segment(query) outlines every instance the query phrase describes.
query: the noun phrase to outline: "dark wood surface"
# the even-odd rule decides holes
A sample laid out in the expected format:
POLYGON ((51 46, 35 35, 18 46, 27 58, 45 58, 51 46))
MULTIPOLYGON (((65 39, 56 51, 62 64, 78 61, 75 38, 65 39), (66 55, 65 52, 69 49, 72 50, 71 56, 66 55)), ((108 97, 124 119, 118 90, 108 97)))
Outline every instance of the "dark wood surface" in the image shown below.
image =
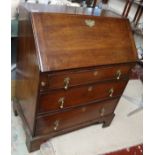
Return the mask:
POLYGON ((62 70, 66 69, 86 67, 102 65, 108 64, 112 64, 128 62, 133 62, 137 60, 136 48, 132 43, 133 38, 129 35, 132 33, 128 28, 129 22, 127 19, 100 17, 63 14, 37 13, 31 13, 32 20, 35 38, 37 45, 37 49, 39 57, 40 67, 42 72, 56 70, 62 70), (92 27, 90 27, 85 24, 85 20, 91 20, 95 21, 95 25, 92 27))
POLYGON ((133 64, 122 64, 118 65, 114 65, 108 66, 98 67, 83 69, 74 70, 57 72, 44 74, 41 74, 40 86, 41 88, 39 89, 43 91, 45 90, 49 90, 53 89, 64 88, 64 80, 67 78, 69 78, 69 88, 73 86, 77 86, 79 85, 92 83, 94 82, 107 80, 114 79, 114 80, 118 78, 118 73, 120 70, 121 74, 119 80, 123 78, 128 77, 128 74, 130 70, 133 66, 133 64), (42 87, 42 83, 43 81, 44 85, 42 87))
POLYGON ((66 91, 64 89, 58 90, 53 91, 48 93, 42 94, 41 93, 39 107, 39 112, 45 112, 57 110, 62 110, 65 108, 72 107, 88 103, 96 101, 96 100, 111 99, 110 94, 110 89, 113 88, 114 92, 113 91, 112 97, 121 96, 121 95, 123 92, 125 87, 128 80, 129 79, 125 80, 118 81, 100 82, 95 84, 95 83, 87 85, 83 85, 78 87, 72 88, 66 91), (64 105, 62 109, 60 107, 61 103, 57 102, 63 97, 64 99, 64 105))
POLYGON ((137 58, 135 45, 128 20, 120 18, 108 11, 102 11, 98 9, 66 7, 60 6, 51 6, 35 4, 22 4, 19 9, 19 47, 17 61, 17 73, 18 81, 16 87, 16 102, 14 102, 14 111, 16 115, 19 114, 22 118, 26 135, 26 143, 29 151, 33 151, 39 148, 40 144, 52 137, 82 128, 83 127, 97 123, 103 123, 104 126, 109 126, 114 116, 114 110, 124 90, 129 78, 129 73, 137 58), (89 27, 85 25, 85 19, 90 19, 95 21, 95 27, 89 27), (67 77, 71 78, 67 89, 64 89, 64 79, 67 77), (56 132, 52 130, 55 124, 55 121, 60 119, 62 124, 59 129, 59 123, 56 123, 57 127, 56 132), (65 97, 63 108, 60 109, 60 105, 58 101, 61 97, 65 97), (118 80, 116 74, 118 70, 122 72, 118 80), (109 91, 112 87, 114 91, 111 96, 109 91), (104 112, 101 118, 101 112, 104 112), (114 17, 109 17, 110 15, 114 17))
POLYGON ((17 64, 16 75, 17 79, 15 93, 23 112, 25 118, 32 134, 34 133, 35 119, 35 114, 37 102, 38 91, 39 73, 40 73, 39 68, 36 52, 36 50, 33 33, 32 31, 32 27, 31 23, 29 19, 29 15, 26 9, 22 8, 22 12, 19 16, 19 30, 18 44, 17 57, 17 61, 16 66, 17 64))
POLYGON ((64 129, 67 128, 87 122, 91 120, 96 120, 97 118, 105 116, 112 113, 114 110, 118 101, 118 99, 114 99, 116 100, 105 101, 97 104, 92 104, 87 106, 83 106, 79 108, 64 112, 53 115, 43 116, 38 118, 37 121, 36 135, 45 134, 52 132, 56 132, 64 129), (59 121, 56 131, 54 129, 56 120, 57 121, 59 121), (100 113, 104 112, 103 113, 103 114, 100 113))
POLYGON ((69 127, 71 128, 65 128, 67 129, 56 132, 52 132, 49 134, 45 134, 38 136, 33 136, 32 138, 32 135, 29 130, 28 125, 23 114, 23 112, 20 106, 20 104, 19 104, 14 100, 13 104, 14 106, 14 111, 15 111, 19 114, 22 119, 23 123, 23 127, 25 131, 26 135, 26 143, 28 151, 31 152, 39 149, 41 144, 45 142, 51 138, 56 136, 60 135, 77 130, 82 128, 85 127, 92 125, 98 124, 99 123, 103 123, 102 127, 106 127, 109 126, 113 119, 115 115, 114 113, 113 113, 109 115, 107 115, 103 117, 101 117, 95 120, 91 120, 88 122, 83 123, 85 124, 80 124, 75 126, 69 127))

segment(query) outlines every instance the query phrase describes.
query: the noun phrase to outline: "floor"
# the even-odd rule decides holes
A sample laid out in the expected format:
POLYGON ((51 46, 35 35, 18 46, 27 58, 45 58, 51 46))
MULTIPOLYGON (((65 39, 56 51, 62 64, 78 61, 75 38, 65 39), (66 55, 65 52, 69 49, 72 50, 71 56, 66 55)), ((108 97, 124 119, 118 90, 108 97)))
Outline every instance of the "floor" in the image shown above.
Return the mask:
POLYGON ((25 136, 24 131, 22 127, 22 123, 19 117, 15 117, 12 113, 12 155, 100 155, 122 149, 137 145, 143 143, 143 121, 142 98, 142 84, 140 80, 130 80, 122 98, 120 100, 115 112, 116 115, 110 126, 106 128, 101 128, 101 124, 97 125, 93 125, 89 127, 79 130, 60 136, 54 138, 41 145, 40 150, 36 151, 32 153, 28 153, 26 148, 25 141, 25 136))

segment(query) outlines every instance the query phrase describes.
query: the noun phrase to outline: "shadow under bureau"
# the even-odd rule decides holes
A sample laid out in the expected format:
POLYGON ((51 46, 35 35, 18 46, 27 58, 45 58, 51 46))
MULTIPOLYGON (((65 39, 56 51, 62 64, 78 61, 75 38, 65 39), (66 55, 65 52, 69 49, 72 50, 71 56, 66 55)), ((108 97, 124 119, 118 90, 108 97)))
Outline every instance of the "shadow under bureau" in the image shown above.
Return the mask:
POLYGON ((137 59, 137 55, 135 46, 128 19, 124 19, 117 17, 109 17, 108 15, 96 16, 94 10, 87 9, 83 12, 80 12, 80 8, 76 8, 76 15, 74 7, 51 6, 35 4, 22 4, 19 8, 19 33, 17 61, 17 69, 16 98, 14 99, 13 106, 15 114, 19 114, 22 119, 26 135, 26 143, 29 151, 33 151, 39 148, 41 144, 52 137, 98 123, 102 123, 104 127, 110 125, 114 115, 114 111, 129 79, 129 75, 137 59))

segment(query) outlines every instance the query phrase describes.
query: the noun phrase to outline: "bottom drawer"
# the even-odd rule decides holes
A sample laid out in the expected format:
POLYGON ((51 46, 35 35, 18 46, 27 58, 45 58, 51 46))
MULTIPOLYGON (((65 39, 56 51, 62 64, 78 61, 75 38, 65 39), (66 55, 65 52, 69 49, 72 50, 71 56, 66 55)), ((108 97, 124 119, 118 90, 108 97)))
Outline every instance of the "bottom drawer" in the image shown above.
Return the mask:
POLYGON ((37 118, 36 131, 36 135, 48 134, 54 132, 60 131, 74 126, 83 123, 88 122, 112 113, 114 110, 116 106, 119 99, 117 98, 118 99, 109 100, 96 103, 89 105, 77 108, 67 111, 59 113, 52 115, 45 116, 41 116, 37 118))

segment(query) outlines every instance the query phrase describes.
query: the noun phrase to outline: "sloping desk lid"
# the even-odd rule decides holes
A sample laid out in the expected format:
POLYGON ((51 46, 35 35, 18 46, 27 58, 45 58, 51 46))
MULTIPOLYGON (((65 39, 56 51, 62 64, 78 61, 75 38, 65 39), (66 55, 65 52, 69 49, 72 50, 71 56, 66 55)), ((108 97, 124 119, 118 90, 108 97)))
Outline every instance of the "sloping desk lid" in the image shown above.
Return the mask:
POLYGON ((60 70, 75 68, 95 66, 102 65, 113 64, 118 63, 133 62, 137 60, 137 55, 135 46, 128 19, 117 18, 100 16, 101 17, 82 15, 61 14, 51 13, 32 13, 31 15, 34 35, 38 53, 40 66, 42 72, 60 70))

